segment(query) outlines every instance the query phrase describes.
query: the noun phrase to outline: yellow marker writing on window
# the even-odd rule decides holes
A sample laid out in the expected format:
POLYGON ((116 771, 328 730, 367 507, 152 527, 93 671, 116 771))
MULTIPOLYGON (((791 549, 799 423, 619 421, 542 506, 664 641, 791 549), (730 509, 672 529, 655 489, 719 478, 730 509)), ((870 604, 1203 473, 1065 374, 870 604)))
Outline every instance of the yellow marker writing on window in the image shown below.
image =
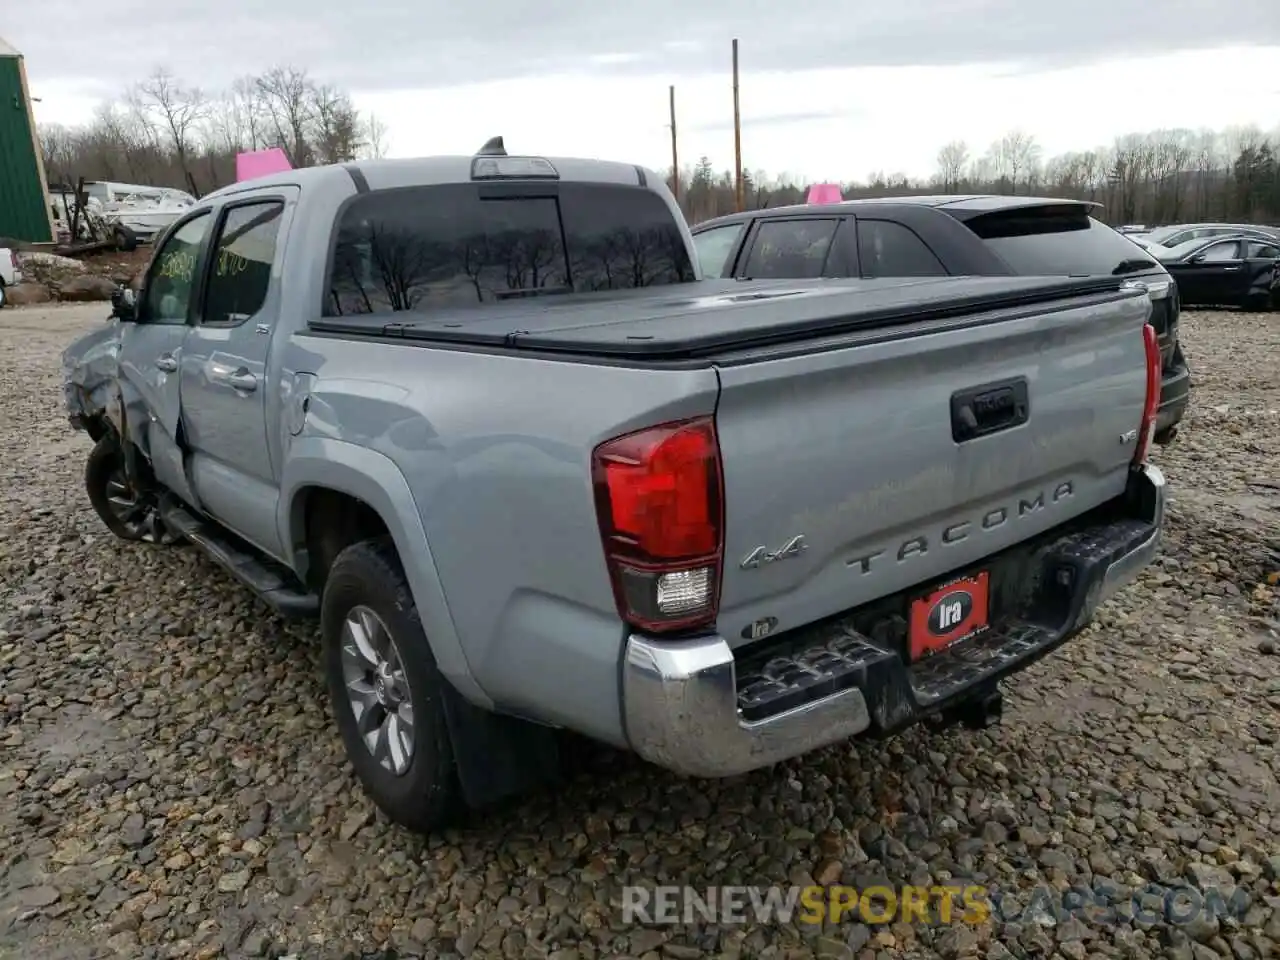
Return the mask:
POLYGON ((156 276, 182 282, 191 282, 194 270, 194 255, 188 252, 177 251, 166 254, 163 258, 156 276))
POLYGON ((248 267, 248 260, 244 257, 227 248, 222 248, 219 253, 219 257, 216 274, 220 277, 232 277, 243 273, 248 267))

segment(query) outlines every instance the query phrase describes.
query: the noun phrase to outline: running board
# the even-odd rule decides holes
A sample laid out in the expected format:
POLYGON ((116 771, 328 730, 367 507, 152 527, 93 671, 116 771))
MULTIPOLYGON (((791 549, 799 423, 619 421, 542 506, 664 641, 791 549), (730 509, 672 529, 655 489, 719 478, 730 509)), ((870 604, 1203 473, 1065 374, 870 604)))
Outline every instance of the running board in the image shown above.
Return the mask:
POLYGON ((159 505, 161 518, 169 530, 196 545, 212 560, 253 591, 283 618, 292 619, 315 618, 319 613, 319 598, 305 589, 291 572, 281 564, 262 556, 214 523, 197 517, 171 499, 159 505))

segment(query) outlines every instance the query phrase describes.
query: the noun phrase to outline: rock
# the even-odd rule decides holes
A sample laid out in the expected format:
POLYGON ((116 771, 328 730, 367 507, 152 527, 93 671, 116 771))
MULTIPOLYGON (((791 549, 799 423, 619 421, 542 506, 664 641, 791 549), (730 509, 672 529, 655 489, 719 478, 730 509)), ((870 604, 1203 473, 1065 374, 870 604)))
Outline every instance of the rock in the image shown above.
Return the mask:
POLYGON ((12 306, 22 306, 48 303, 54 298, 47 286, 33 282, 21 282, 5 289, 5 297, 8 304, 12 306))
POLYGON ((120 840, 123 845, 130 848, 136 848, 144 846, 151 839, 151 834, 141 814, 133 814, 126 818, 120 829, 120 840))
POLYGON ((814 955, 821 960, 853 960, 854 953, 851 947, 842 941, 831 937, 818 937, 814 944, 814 955))
POLYGON ((29 279, 42 284, 55 283, 72 276, 85 273, 86 267, 84 262, 73 258, 45 252, 24 252, 18 254, 19 265, 24 275, 29 279))
POLYGON ((652 928, 643 928, 631 934, 629 939, 630 947, 630 953, 637 956, 659 949, 666 939, 666 933, 658 929, 652 928))
MULTIPOLYGON (((86 437, 69 432, 60 404, 60 352, 76 334, 100 328, 106 312, 95 302, 0 311, 0 464, 8 491, 0 506, 0 946, 37 959, 115 955, 140 960, 217 957, 399 956, 489 960, 720 957, 1020 957, 1089 959, 1276 957, 1280 934, 1280 812, 1275 807, 1274 736, 1280 732, 1280 678, 1255 647, 1277 622, 1277 588, 1259 581, 1256 543, 1274 535, 1273 493, 1252 487, 1280 429, 1280 382, 1259 372, 1280 369, 1280 342, 1255 315, 1185 311, 1180 331, 1197 380, 1193 412, 1177 442, 1152 455, 1170 481, 1171 501, 1158 560, 1100 607, 1090 628, 1005 683, 1005 721, 979 734, 908 730, 893 738, 837 745, 731 781, 686 780, 602 747, 583 745, 583 775, 423 839, 386 823, 355 783, 329 714, 313 625, 281 621, 195 550, 122 544, 107 533, 82 497, 86 437), (758 919, 748 902, 743 924, 618 925, 620 890, 633 883, 781 887, 792 877, 835 884, 979 887, 1008 895, 992 918, 970 926, 959 897, 950 924, 865 925, 852 916, 820 927, 758 919), (1170 918, 1163 908, 1167 890, 1189 884, 1246 906, 1247 918, 1170 918), (1115 924, 1029 904, 1033 889, 1059 907, 1067 883, 1114 891, 1115 924)), ((124 276, 130 264, 103 266, 99 257, 89 270, 124 276)))
POLYGON ((28 888, 22 892, 22 901, 25 906, 33 908, 50 907, 60 899, 61 895, 57 889, 51 886, 36 886, 28 888))
POLYGON ((251 871, 246 869, 223 874, 218 880, 218 890, 222 892, 235 892, 243 890, 249 884, 251 877, 251 871))
POLYGON ((1089 865, 1091 870, 1096 874, 1103 876, 1110 876, 1116 872, 1117 868, 1110 856, 1104 851, 1093 851, 1089 856, 1089 865))
POLYGON ((96 276, 77 276, 59 283, 56 288, 58 300, 69 301, 101 301, 110 300, 117 287, 115 283, 108 279, 96 276))
POLYGON ((816 883, 823 886, 829 886, 837 883, 840 879, 844 869, 842 864, 835 860, 825 860, 816 865, 813 874, 813 878, 816 883))
POLYGON ((352 811, 344 820, 339 832, 340 838, 344 841, 349 841, 353 839, 356 833, 372 820, 373 812, 371 808, 363 807, 352 811))
POLYGON ((977 936, 971 928, 963 923, 958 923, 946 928, 934 945, 939 955, 946 960, 952 960, 956 958, 978 956, 980 944, 977 936))

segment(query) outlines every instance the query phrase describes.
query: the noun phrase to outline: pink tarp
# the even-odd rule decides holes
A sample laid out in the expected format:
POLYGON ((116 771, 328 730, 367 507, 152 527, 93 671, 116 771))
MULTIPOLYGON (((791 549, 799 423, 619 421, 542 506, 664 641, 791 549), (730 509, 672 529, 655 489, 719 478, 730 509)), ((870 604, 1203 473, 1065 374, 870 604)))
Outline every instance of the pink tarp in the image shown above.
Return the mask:
POLYGON ((239 153, 236 158, 236 178, 238 182, 292 169, 285 153, 282 148, 272 148, 263 150, 239 153))
POLYGON ((811 204, 841 203, 843 199, 840 185, 832 183, 816 184, 810 186, 806 202, 811 204))

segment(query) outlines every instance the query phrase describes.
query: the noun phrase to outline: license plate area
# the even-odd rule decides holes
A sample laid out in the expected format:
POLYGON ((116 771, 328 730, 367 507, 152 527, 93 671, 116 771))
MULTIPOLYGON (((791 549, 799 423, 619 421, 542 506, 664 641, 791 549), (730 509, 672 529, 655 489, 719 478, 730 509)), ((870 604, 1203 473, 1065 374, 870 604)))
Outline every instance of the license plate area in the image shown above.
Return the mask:
POLYGON ((911 662, 936 654, 959 642, 988 629, 989 607, 989 571, 983 571, 973 575, 956 578, 915 599, 911 604, 908 635, 908 655, 911 662))

